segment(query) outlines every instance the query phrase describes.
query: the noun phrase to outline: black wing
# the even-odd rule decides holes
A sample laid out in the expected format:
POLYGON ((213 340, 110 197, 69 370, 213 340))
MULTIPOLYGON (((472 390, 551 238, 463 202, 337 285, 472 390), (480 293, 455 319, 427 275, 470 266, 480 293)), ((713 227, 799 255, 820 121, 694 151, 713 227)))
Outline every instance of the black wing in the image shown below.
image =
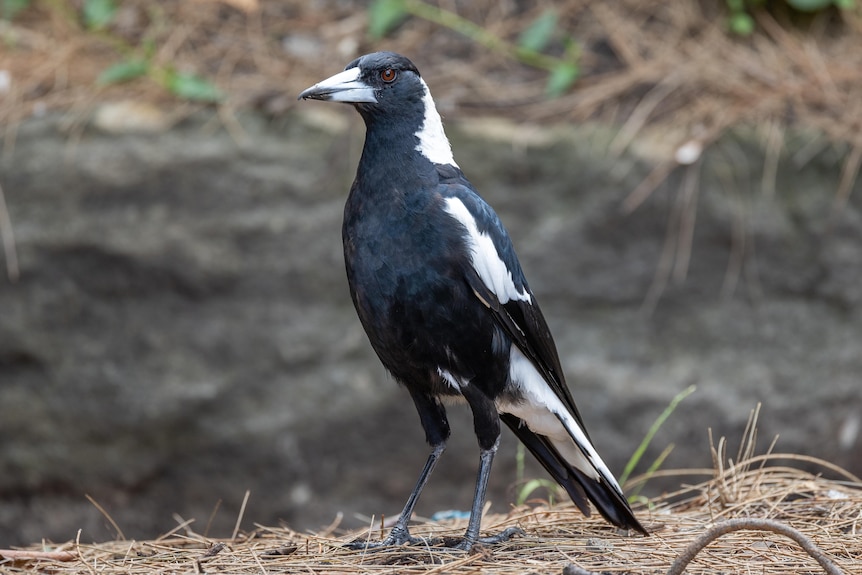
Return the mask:
POLYGON ((466 270, 466 280, 475 294, 494 314, 499 324, 526 357, 530 359, 553 391, 576 420, 589 439, 581 417, 565 381, 556 347, 546 321, 528 285, 507 232, 493 209, 471 188, 465 185, 448 184, 445 195, 461 200, 475 220, 478 230, 492 239, 498 256, 508 269, 515 287, 529 295, 529 301, 509 299, 502 304, 500 296, 487 287, 475 269, 466 270))
MULTIPOLYGON (((465 272, 466 281, 478 299, 491 310, 497 322, 520 350, 534 365, 545 381, 576 421, 590 443, 590 439, 564 378, 556 347, 546 321, 527 283, 516 256, 509 236, 494 212, 471 188, 449 185, 448 193, 463 203, 475 221, 478 232, 492 240, 495 254, 484 254, 484 258, 497 256, 505 265, 510 281, 503 280, 508 289, 502 297, 491 289, 482 278, 475 264, 465 272)), ((568 493, 579 509, 586 515, 590 514, 586 499, 591 500, 604 518, 619 527, 633 529, 648 534, 634 516, 623 494, 614 484, 614 478, 593 479, 566 461, 548 438, 534 433, 519 417, 503 412, 501 418, 551 475, 568 493)))

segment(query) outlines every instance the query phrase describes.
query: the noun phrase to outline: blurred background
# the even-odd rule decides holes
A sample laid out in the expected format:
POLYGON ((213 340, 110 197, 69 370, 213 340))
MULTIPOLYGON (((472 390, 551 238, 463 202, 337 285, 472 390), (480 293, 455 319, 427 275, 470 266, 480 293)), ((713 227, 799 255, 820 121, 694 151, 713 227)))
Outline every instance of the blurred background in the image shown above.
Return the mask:
MULTIPOLYGON (((389 48, 412 58, 431 87, 461 167, 504 220, 553 332, 575 398, 598 449, 618 474, 671 399, 694 384, 696 391, 676 406, 635 470, 636 475, 672 446, 660 469, 694 471, 647 481, 645 495, 704 480, 712 465, 708 435, 727 437, 733 459, 750 412, 760 403, 757 449, 798 454, 820 458, 862 475, 862 189, 862 16, 856 0, 509 1, 408 0, 3 0, 0 4, 0 131, 0 546, 74 539, 153 538, 188 520, 198 534, 230 536, 247 490, 251 492, 241 526, 285 524, 298 531, 357 527, 399 512, 428 452, 409 396, 387 377, 367 343, 349 300, 341 255, 340 216, 362 145, 363 125, 350 107, 296 101, 297 93, 366 52, 389 48)), ((469 507, 479 454, 468 413, 452 407, 453 440, 418 507, 419 515, 469 507)), ((492 510, 503 512, 520 499, 525 481, 546 476, 532 460, 520 465, 514 437, 507 433, 491 479, 492 510)), ((528 497, 561 499, 543 487, 528 497)), ((835 474, 815 461, 797 464, 835 474)))

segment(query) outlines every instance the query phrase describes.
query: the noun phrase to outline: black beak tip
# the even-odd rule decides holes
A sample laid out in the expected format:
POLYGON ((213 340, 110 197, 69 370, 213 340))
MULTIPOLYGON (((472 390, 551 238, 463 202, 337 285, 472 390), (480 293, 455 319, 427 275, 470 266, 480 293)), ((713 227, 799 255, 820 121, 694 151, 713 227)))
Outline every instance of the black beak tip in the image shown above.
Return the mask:
POLYGON ((302 91, 298 96, 297 100, 320 99, 318 94, 314 92, 314 87, 302 91))

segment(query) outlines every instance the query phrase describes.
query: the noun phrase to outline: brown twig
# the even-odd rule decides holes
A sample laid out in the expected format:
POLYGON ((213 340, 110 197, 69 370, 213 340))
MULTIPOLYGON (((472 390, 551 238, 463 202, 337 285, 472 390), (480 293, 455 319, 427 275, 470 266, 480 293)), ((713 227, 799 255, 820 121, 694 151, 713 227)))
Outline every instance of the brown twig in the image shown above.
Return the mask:
POLYGON ((699 552, 713 541, 728 533, 741 530, 769 531, 783 535, 795 541, 805 551, 818 562, 828 575, 844 575, 843 571, 829 559, 813 541, 799 531, 787 525, 774 520, 753 518, 739 518, 723 521, 714 525, 691 543, 678 557, 667 571, 667 575, 681 575, 688 564, 699 552))
POLYGON ((0 558, 15 561, 45 560, 56 561, 72 561, 78 558, 77 554, 67 551, 58 550, 52 551, 18 550, 6 549, 0 549, 0 558))
POLYGON ((247 490, 245 493, 232 535, 231 540, 236 541, 246 509, 247 504, 251 494, 251 490, 247 490))
POLYGON ((0 238, 2 238, 3 247, 5 255, 7 272, 8 279, 13 283, 17 281, 20 275, 14 234, 11 219, 9 215, 2 187, 0 185, 0 238))
MULTIPOLYGON (((818 562, 828 575, 845 575, 843 571, 825 555, 821 549, 809 538, 797 530, 787 525, 774 520, 753 518, 739 518, 723 521, 712 526, 687 546, 674 561, 668 570, 666 575, 682 575, 687 565, 709 544, 722 536, 735 531, 744 530, 769 531, 783 535, 793 540, 814 559, 818 562)), ((597 573, 569 563, 563 570, 563 575, 599 575, 597 573)))

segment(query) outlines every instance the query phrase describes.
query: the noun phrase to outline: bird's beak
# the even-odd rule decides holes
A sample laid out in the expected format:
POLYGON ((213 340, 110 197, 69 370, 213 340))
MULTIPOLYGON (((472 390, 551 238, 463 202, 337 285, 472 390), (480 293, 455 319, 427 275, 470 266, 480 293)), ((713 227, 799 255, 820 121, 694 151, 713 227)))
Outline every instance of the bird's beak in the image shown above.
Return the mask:
POLYGON ((297 99, 313 99, 325 101, 333 101, 349 103, 378 103, 373 88, 360 80, 361 71, 357 66, 344 71, 324 80, 305 90, 299 95, 297 99))

